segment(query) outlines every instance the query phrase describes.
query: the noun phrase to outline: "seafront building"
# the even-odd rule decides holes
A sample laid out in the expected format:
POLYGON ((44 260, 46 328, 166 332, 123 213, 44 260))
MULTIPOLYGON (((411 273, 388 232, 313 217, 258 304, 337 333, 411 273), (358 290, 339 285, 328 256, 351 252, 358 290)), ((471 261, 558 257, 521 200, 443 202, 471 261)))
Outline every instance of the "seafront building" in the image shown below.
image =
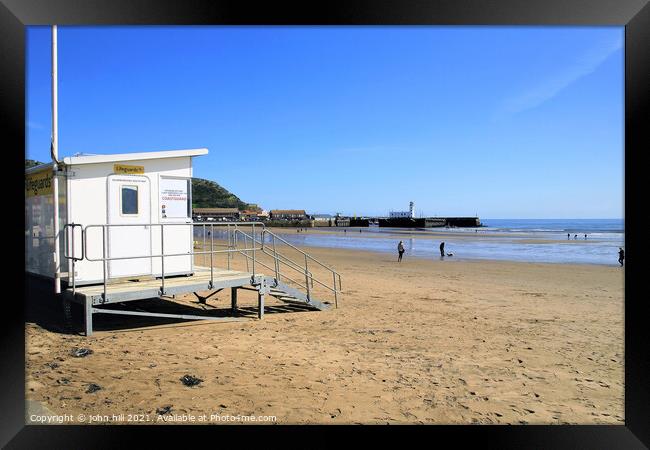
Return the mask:
POLYGON ((240 219, 240 211, 236 208, 193 208, 192 213, 194 219, 199 221, 212 220, 223 220, 236 221, 240 219))
POLYGON ((389 218, 406 218, 411 219, 415 218, 415 214, 414 203, 412 200, 409 204, 409 210, 407 211, 390 211, 389 214, 389 218))
POLYGON ((304 210, 283 210, 277 209, 275 210, 271 210, 269 215, 271 220, 305 220, 309 218, 304 210))
POLYGON ((311 216, 314 222, 314 226, 317 227, 324 227, 333 226, 334 223, 335 225, 335 218, 333 215, 329 214, 312 214, 311 216))

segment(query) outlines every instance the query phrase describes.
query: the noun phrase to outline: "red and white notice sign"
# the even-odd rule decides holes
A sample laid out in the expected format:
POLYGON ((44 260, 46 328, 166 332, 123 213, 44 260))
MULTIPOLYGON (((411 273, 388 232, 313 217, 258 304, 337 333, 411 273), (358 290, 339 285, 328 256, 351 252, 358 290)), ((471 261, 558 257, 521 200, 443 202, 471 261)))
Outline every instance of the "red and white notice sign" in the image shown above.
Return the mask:
POLYGON ((160 196, 161 218, 187 218, 191 215, 189 203, 189 179, 164 178, 160 178, 160 196))

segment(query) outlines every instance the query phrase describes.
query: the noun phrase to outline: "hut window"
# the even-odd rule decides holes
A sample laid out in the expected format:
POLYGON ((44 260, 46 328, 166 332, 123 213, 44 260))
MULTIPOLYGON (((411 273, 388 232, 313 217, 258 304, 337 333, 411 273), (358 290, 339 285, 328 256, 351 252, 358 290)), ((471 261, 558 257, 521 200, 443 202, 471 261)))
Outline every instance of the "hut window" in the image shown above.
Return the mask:
POLYGON ((138 215, 138 190, 137 186, 122 186, 121 191, 121 213, 125 215, 138 215))

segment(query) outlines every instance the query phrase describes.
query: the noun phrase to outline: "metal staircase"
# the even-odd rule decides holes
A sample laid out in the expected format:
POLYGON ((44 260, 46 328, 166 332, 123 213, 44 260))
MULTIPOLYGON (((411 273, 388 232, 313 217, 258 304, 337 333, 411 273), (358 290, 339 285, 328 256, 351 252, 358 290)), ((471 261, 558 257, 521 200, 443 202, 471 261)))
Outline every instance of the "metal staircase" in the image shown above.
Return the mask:
POLYGON ((306 294, 283 283, 277 283, 276 287, 270 287, 269 294, 275 298, 287 304, 306 305, 322 311, 330 308, 330 303, 326 301, 322 301, 312 298, 308 298, 306 294))
POLYGON ((254 274, 256 264, 270 270, 274 273, 274 277, 265 277, 265 282, 268 287, 267 293, 275 298, 286 303, 306 305, 319 310, 328 310, 332 302, 315 297, 314 286, 320 289, 320 294, 330 294, 333 298, 334 306, 338 308, 338 297, 341 291, 341 276, 336 271, 266 228, 262 229, 258 236, 254 231, 249 234, 236 227, 233 231, 232 248, 246 257, 251 266, 254 274), (301 264, 277 250, 281 246, 288 248, 301 259, 301 264), (266 255, 271 262, 266 263, 262 260, 261 255, 266 255), (331 277, 331 284, 323 281, 323 277, 331 277), (314 269, 320 270, 320 274, 315 274, 314 269), (239 245, 243 239, 244 246, 239 245))

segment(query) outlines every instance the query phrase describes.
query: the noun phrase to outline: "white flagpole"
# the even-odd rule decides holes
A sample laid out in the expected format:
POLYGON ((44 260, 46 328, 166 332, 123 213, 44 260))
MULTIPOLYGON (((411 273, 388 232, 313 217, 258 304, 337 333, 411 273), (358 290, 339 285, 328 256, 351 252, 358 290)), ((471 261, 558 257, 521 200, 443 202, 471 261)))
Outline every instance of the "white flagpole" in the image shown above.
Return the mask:
POLYGON ((61 294, 60 271, 59 225, 59 215, 58 178, 57 174, 58 170, 58 94, 57 87, 58 83, 57 72, 57 26, 53 24, 52 31, 52 148, 53 176, 52 180, 53 186, 53 218, 54 240, 54 251, 53 255, 55 267, 54 280, 54 284, 55 294, 61 294))

